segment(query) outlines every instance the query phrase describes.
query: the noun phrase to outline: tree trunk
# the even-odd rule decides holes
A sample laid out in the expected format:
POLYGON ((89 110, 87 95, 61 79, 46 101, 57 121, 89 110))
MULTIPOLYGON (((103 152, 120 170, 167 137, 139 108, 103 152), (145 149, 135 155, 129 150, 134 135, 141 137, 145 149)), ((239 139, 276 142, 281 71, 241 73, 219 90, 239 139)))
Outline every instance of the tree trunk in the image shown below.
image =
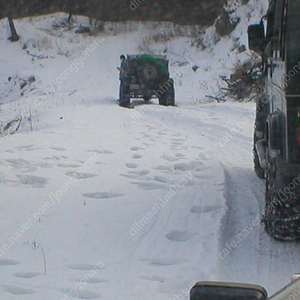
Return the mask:
POLYGON ((19 40, 20 39, 19 35, 18 35, 14 25, 13 20, 11 17, 8 17, 9 24, 11 33, 11 37, 9 37, 9 40, 11 40, 11 42, 14 42, 19 40))

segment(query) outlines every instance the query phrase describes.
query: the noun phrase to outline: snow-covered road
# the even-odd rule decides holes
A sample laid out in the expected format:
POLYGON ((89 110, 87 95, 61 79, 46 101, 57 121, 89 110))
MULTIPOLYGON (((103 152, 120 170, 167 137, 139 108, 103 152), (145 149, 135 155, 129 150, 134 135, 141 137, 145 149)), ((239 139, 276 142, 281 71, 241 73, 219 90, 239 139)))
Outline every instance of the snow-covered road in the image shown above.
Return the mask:
POLYGON ((100 297, 118 299, 121 293, 125 300, 139 297, 167 299, 181 293, 199 279, 210 279, 217 267, 220 221, 225 212, 224 185, 224 176, 220 162, 207 149, 205 136, 196 130, 197 124, 191 124, 192 133, 174 121, 180 114, 180 108, 164 108, 154 104, 150 114, 144 113, 136 124, 130 119, 135 111, 118 107, 115 102, 99 101, 98 105, 78 106, 70 113, 70 107, 51 111, 51 119, 61 120, 62 128, 49 128, 44 131, 12 135, 2 147, 1 171, 2 209, 1 228, 7 229, 2 234, 2 258, 0 264, 6 271, 2 294, 9 299, 14 294, 22 295, 24 299, 61 298, 82 277, 84 282, 88 269, 100 262, 101 268, 84 288, 81 298, 92 299, 100 297), (68 126, 70 117, 75 115, 78 110, 81 116, 72 126, 68 126), (46 257, 47 269, 45 278, 43 266, 42 249, 46 257), (47 276, 49 282, 42 284, 47 276))

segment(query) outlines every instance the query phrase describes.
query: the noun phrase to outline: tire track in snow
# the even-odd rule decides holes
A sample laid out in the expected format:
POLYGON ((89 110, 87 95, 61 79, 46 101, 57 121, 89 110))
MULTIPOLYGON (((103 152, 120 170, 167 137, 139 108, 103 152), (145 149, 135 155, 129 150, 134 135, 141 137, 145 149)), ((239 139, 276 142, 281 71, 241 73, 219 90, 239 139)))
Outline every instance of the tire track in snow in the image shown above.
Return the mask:
POLYGON ((226 110, 218 108, 214 110, 203 106, 200 111, 191 112, 187 107, 178 108, 177 114, 182 128, 198 134, 200 143, 206 139, 205 150, 210 150, 223 164, 226 172, 227 190, 224 194, 227 198, 227 214, 223 222, 223 230, 220 236, 220 251, 225 250, 225 243, 235 239, 241 243, 232 249, 225 259, 219 259, 219 269, 218 280, 229 281, 255 283, 265 286, 270 295, 288 283, 292 274, 300 271, 300 248, 298 243, 284 243, 273 240, 265 232, 262 224, 257 222, 251 223, 256 218, 260 218, 264 205, 265 181, 257 178, 253 170, 252 155, 252 133, 250 129, 253 123, 250 117, 245 124, 245 130, 230 136, 230 140, 224 147, 220 147, 220 141, 226 133, 236 126, 243 116, 252 116, 246 111, 252 107, 243 107, 227 106, 226 110), (245 228, 244 235, 239 235, 241 242, 237 237, 245 228), (221 119, 227 121, 220 124, 221 119))
MULTIPOLYGON (((252 168, 252 160, 248 161, 247 157, 252 159, 252 148, 249 147, 248 152, 246 148, 241 148, 240 156, 234 161, 226 153, 222 153, 221 158, 225 166, 226 173, 227 187, 226 195, 228 209, 226 217, 224 220, 224 229, 221 238, 222 243, 220 251, 224 253, 224 249, 228 249, 229 253, 225 258, 220 260, 220 273, 219 277, 223 280, 239 282, 253 283, 263 285, 268 291, 270 295, 284 286, 288 284, 293 273, 299 272, 300 268, 299 258, 300 252, 299 244, 275 241, 265 232, 262 224, 257 221, 261 219, 264 206, 265 181, 257 178, 252 168), (233 240, 238 244, 231 244, 236 247, 228 247, 233 240)), ((241 144, 237 136, 232 142, 235 146, 241 144)))
POLYGON ((227 213, 223 221, 223 230, 221 238, 221 246, 219 254, 220 262, 220 272, 228 281, 242 281, 252 283, 256 283, 259 265, 261 268, 260 259, 257 250, 259 246, 261 238, 262 227, 260 223, 261 215, 261 210, 258 197, 253 191, 258 182, 250 169, 239 168, 226 165, 225 170, 227 187, 225 195, 227 202, 227 213))

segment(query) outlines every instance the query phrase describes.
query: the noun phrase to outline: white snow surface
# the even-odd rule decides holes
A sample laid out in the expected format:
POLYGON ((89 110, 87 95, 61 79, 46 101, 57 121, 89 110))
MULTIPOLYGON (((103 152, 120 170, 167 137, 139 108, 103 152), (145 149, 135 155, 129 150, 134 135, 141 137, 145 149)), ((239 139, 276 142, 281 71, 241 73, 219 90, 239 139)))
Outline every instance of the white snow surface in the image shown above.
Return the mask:
MULTIPOLYGON (((21 40, 15 43, 5 40, 9 35, 7 20, 0 21, 0 119, 3 125, 19 116, 23 118, 17 133, 1 137, 0 148, 0 294, 2 300, 113 299, 188 299, 189 290, 195 282, 203 280, 216 280, 255 283, 265 286, 270 294, 289 282, 290 276, 300 270, 298 245, 293 243, 279 243, 269 238, 260 223, 264 199, 264 182, 255 176, 252 165, 252 133, 254 114, 254 103, 228 102, 224 103, 208 102, 204 95, 217 93, 220 75, 228 76, 236 61, 246 59, 250 52, 240 53, 232 46, 238 42, 246 45, 246 29, 248 24, 258 22, 266 7, 266 3, 250 0, 247 6, 238 6, 236 14, 242 19, 230 37, 223 38, 214 46, 214 26, 208 29, 205 36, 206 50, 201 50, 191 46, 192 37, 180 37, 166 42, 146 44, 156 53, 165 52, 169 59, 176 90, 176 107, 160 107, 155 99, 148 105, 137 99, 132 110, 117 106, 119 56, 123 53, 142 53, 149 36, 173 27, 169 24, 138 23, 108 24, 104 33, 92 36, 75 34, 73 30, 53 29, 52 24, 67 17, 62 13, 23 19, 14 21, 21 40), (21 89, 19 83, 33 75, 36 80, 21 89), (191 68, 195 65, 200 66, 195 73, 191 68)), ((77 17, 77 22, 88 24, 88 18, 77 17)))

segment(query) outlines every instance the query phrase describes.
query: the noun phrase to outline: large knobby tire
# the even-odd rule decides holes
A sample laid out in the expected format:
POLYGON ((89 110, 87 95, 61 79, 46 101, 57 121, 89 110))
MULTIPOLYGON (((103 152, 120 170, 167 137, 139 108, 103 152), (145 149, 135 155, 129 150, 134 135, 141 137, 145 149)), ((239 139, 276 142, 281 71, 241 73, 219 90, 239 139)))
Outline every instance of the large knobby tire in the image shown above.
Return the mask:
POLYGON ((161 95, 159 98, 159 105, 168 106, 174 106, 175 104, 175 92, 173 79, 170 78, 165 84, 161 85, 161 89, 158 91, 161 95))
POLYGON ((119 92, 119 105, 123 107, 130 107, 130 103, 129 88, 128 84, 122 82, 120 83, 119 92))
POLYGON ((256 110, 255 127, 255 131, 260 132, 265 132, 267 118, 270 113, 270 105, 269 98, 264 92, 263 94, 259 94, 256 100, 256 110))
POLYGON ((259 140, 256 135, 255 130, 254 128, 254 136, 253 143, 254 141, 253 152, 253 158, 254 170, 256 174, 259 178, 264 179, 265 177, 265 171, 261 166, 259 162, 258 154, 256 149, 255 146, 256 142, 259 140))
POLYGON ((265 179, 265 171, 260 165, 257 152, 254 146, 253 151, 253 156, 254 170, 257 176, 261 179, 265 179))
POLYGON ((168 78, 168 76, 167 67, 166 70, 162 70, 160 66, 154 62, 150 61, 148 61, 143 63, 138 67, 138 74, 140 82, 144 84, 148 87, 152 89, 157 89, 158 85, 161 82, 165 82, 168 78))
POLYGON ((272 237, 277 240, 284 241, 300 240, 300 216, 298 212, 299 210, 299 195, 291 194, 286 193, 286 189, 289 185, 288 183, 290 179, 287 179, 283 172, 278 158, 272 158, 268 157, 268 165, 266 173, 266 185, 265 210, 263 220, 266 232, 272 237))
POLYGON ((253 156, 254 170, 258 177, 262 179, 266 178, 265 177, 265 171, 260 165, 257 151, 255 147, 256 142, 264 138, 267 117, 270 109, 268 100, 264 94, 259 94, 256 100, 256 115, 254 127, 253 149, 253 156))

